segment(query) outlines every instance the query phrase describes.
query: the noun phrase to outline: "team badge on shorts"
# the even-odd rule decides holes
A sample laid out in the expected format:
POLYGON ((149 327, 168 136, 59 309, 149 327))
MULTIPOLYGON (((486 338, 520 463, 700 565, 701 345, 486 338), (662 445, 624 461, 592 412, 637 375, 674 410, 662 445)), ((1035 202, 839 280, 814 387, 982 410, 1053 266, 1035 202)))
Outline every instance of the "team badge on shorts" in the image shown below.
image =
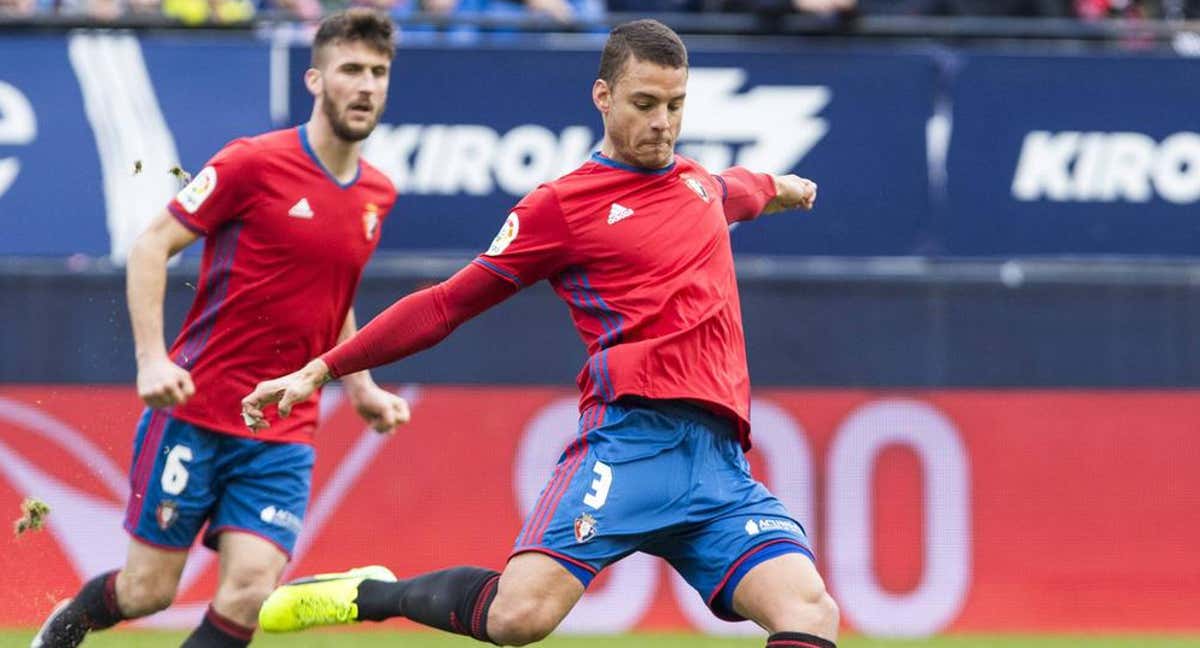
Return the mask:
POLYGON ((165 531, 173 525, 178 520, 178 506, 176 502, 172 500, 165 500, 158 505, 156 512, 156 520, 161 530, 165 531))
POLYGON ((583 513, 574 520, 574 533, 577 543, 584 543, 592 539, 597 534, 597 524, 595 519, 588 513, 583 513))
POLYGON ((691 189, 703 200, 707 203, 707 202, 711 201, 706 189, 700 181, 688 174, 685 174, 681 176, 687 186, 691 189))
POLYGON ((362 216, 363 220, 364 232, 366 240, 372 241, 377 230, 379 221, 378 212, 378 207, 373 203, 367 203, 365 210, 362 216))

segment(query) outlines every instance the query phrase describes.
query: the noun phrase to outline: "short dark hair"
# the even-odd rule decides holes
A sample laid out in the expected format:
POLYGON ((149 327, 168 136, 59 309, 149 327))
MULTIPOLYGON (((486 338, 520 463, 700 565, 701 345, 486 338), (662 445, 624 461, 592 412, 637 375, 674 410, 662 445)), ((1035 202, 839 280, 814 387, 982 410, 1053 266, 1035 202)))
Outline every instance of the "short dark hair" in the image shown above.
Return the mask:
POLYGON ((686 48, 677 34, 667 26, 653 19, 643 19, 621 24, 612 29, 603 49, 600 62, 598 77, 606 82, 610 87, 614 85, 624 70, 626 63, 631 56, 640 61, 648 62, 671 68, 686 68, 688 65, 686 48))
POLYGON ((313 41, 311 63, 313 67, 319 67, 319 59, 321 51, 325 46, 336 43, 359 41, 382 53, 386 53, 391 60, 395 54, 395 46, 393 41, 394 25, 388 17, 373 9, 358 7, 334 13, 322 20, 313 41))

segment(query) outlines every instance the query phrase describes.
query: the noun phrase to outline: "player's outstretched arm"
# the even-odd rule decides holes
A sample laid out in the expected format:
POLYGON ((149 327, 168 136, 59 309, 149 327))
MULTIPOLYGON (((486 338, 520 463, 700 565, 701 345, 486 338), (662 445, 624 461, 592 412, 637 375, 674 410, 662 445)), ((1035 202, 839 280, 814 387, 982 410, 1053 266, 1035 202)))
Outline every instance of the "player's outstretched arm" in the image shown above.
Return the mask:
POLYGON ((816 184, 810 180, 793 175, 774 176, 763 173, 754 173, 742 167, 734 167, 715 176, 722 186, 722 200, 727 221, 731 224, 756 218, 760 215, 799 208, 807 210, 812 208, 816 197, 816 184))
POLYGON ((817 186, 815 182, 789 173, 789 175, 773 176, 777 195, 764 208, 763 213, 768 214, 795 209, 811 210, 815 203, 817 192, 817 186))
POLYGON ((286 417, 296 403, 306 400, 323 384, 334 378, 390 363, 434 346, 461 324, 515 294, 518 289, 511 283, 472 263, 444 282, 400 299, 354 335, 299 371, 280 378, 262 382, 242 400, 243 416, 247 426, 256 430, 267 427, 263 411, 267 405, 278 403, 279 416, 286 417))
POLYGON ((167 263, 169 258, 198 239, 198 235, 184 227, 165 209, 135 241, 128 256, 126 272, 128 305, 135 344, 138 395, 149 407, 158 408, 182 404, 193 395, 195 390, 189 372, 173 363, 168 355, 163 334, 163 299, 165 288, 167 263))

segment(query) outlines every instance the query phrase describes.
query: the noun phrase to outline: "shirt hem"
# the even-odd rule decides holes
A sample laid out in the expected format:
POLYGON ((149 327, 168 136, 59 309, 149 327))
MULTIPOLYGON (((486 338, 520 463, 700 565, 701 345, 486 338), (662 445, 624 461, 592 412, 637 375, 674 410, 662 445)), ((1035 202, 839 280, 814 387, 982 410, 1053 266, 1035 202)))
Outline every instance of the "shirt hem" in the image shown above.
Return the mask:
POLYGON ((300 431, 283 435, 274 435, 267 433, 255 432, 245 428, 238 430, 231 429, 222 425, 215 425, 204 418, 180 413, 176 410, 171 413, 172 418, 183 421, 203 429, 210 433, 256 440, 271 443, 301 443, 305 445, 314 446, 313 435, 311 431, 306 432, 300 431))

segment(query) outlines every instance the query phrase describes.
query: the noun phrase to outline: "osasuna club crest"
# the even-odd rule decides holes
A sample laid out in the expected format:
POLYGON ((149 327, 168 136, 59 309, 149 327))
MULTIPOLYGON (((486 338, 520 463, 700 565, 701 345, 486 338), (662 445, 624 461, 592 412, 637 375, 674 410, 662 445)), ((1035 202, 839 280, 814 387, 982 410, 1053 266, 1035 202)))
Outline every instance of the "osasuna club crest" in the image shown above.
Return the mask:
POLYGON ((177 503, 172 500, 165 500, 160 503, 156 510, 156 518, 159 528, 165 531, 175 523, 179 516, 177 503))
POLYGON ((378 207, 373 203, 367 203, 362 216, 365 238, 369 241, 373 240, 379 224, 378 207))
POLYGON ((577 543, 583 543, 588 541, 596 535, 597 531, 597 522, 589 513, 583 513, 574 520, 574 533, 577 543))
POLYGON ((711 200, 705 187, 699 180, 688 174, 683 174, 681 177, 687 186, 691 189, 703 200, 707 203, 711 200))

